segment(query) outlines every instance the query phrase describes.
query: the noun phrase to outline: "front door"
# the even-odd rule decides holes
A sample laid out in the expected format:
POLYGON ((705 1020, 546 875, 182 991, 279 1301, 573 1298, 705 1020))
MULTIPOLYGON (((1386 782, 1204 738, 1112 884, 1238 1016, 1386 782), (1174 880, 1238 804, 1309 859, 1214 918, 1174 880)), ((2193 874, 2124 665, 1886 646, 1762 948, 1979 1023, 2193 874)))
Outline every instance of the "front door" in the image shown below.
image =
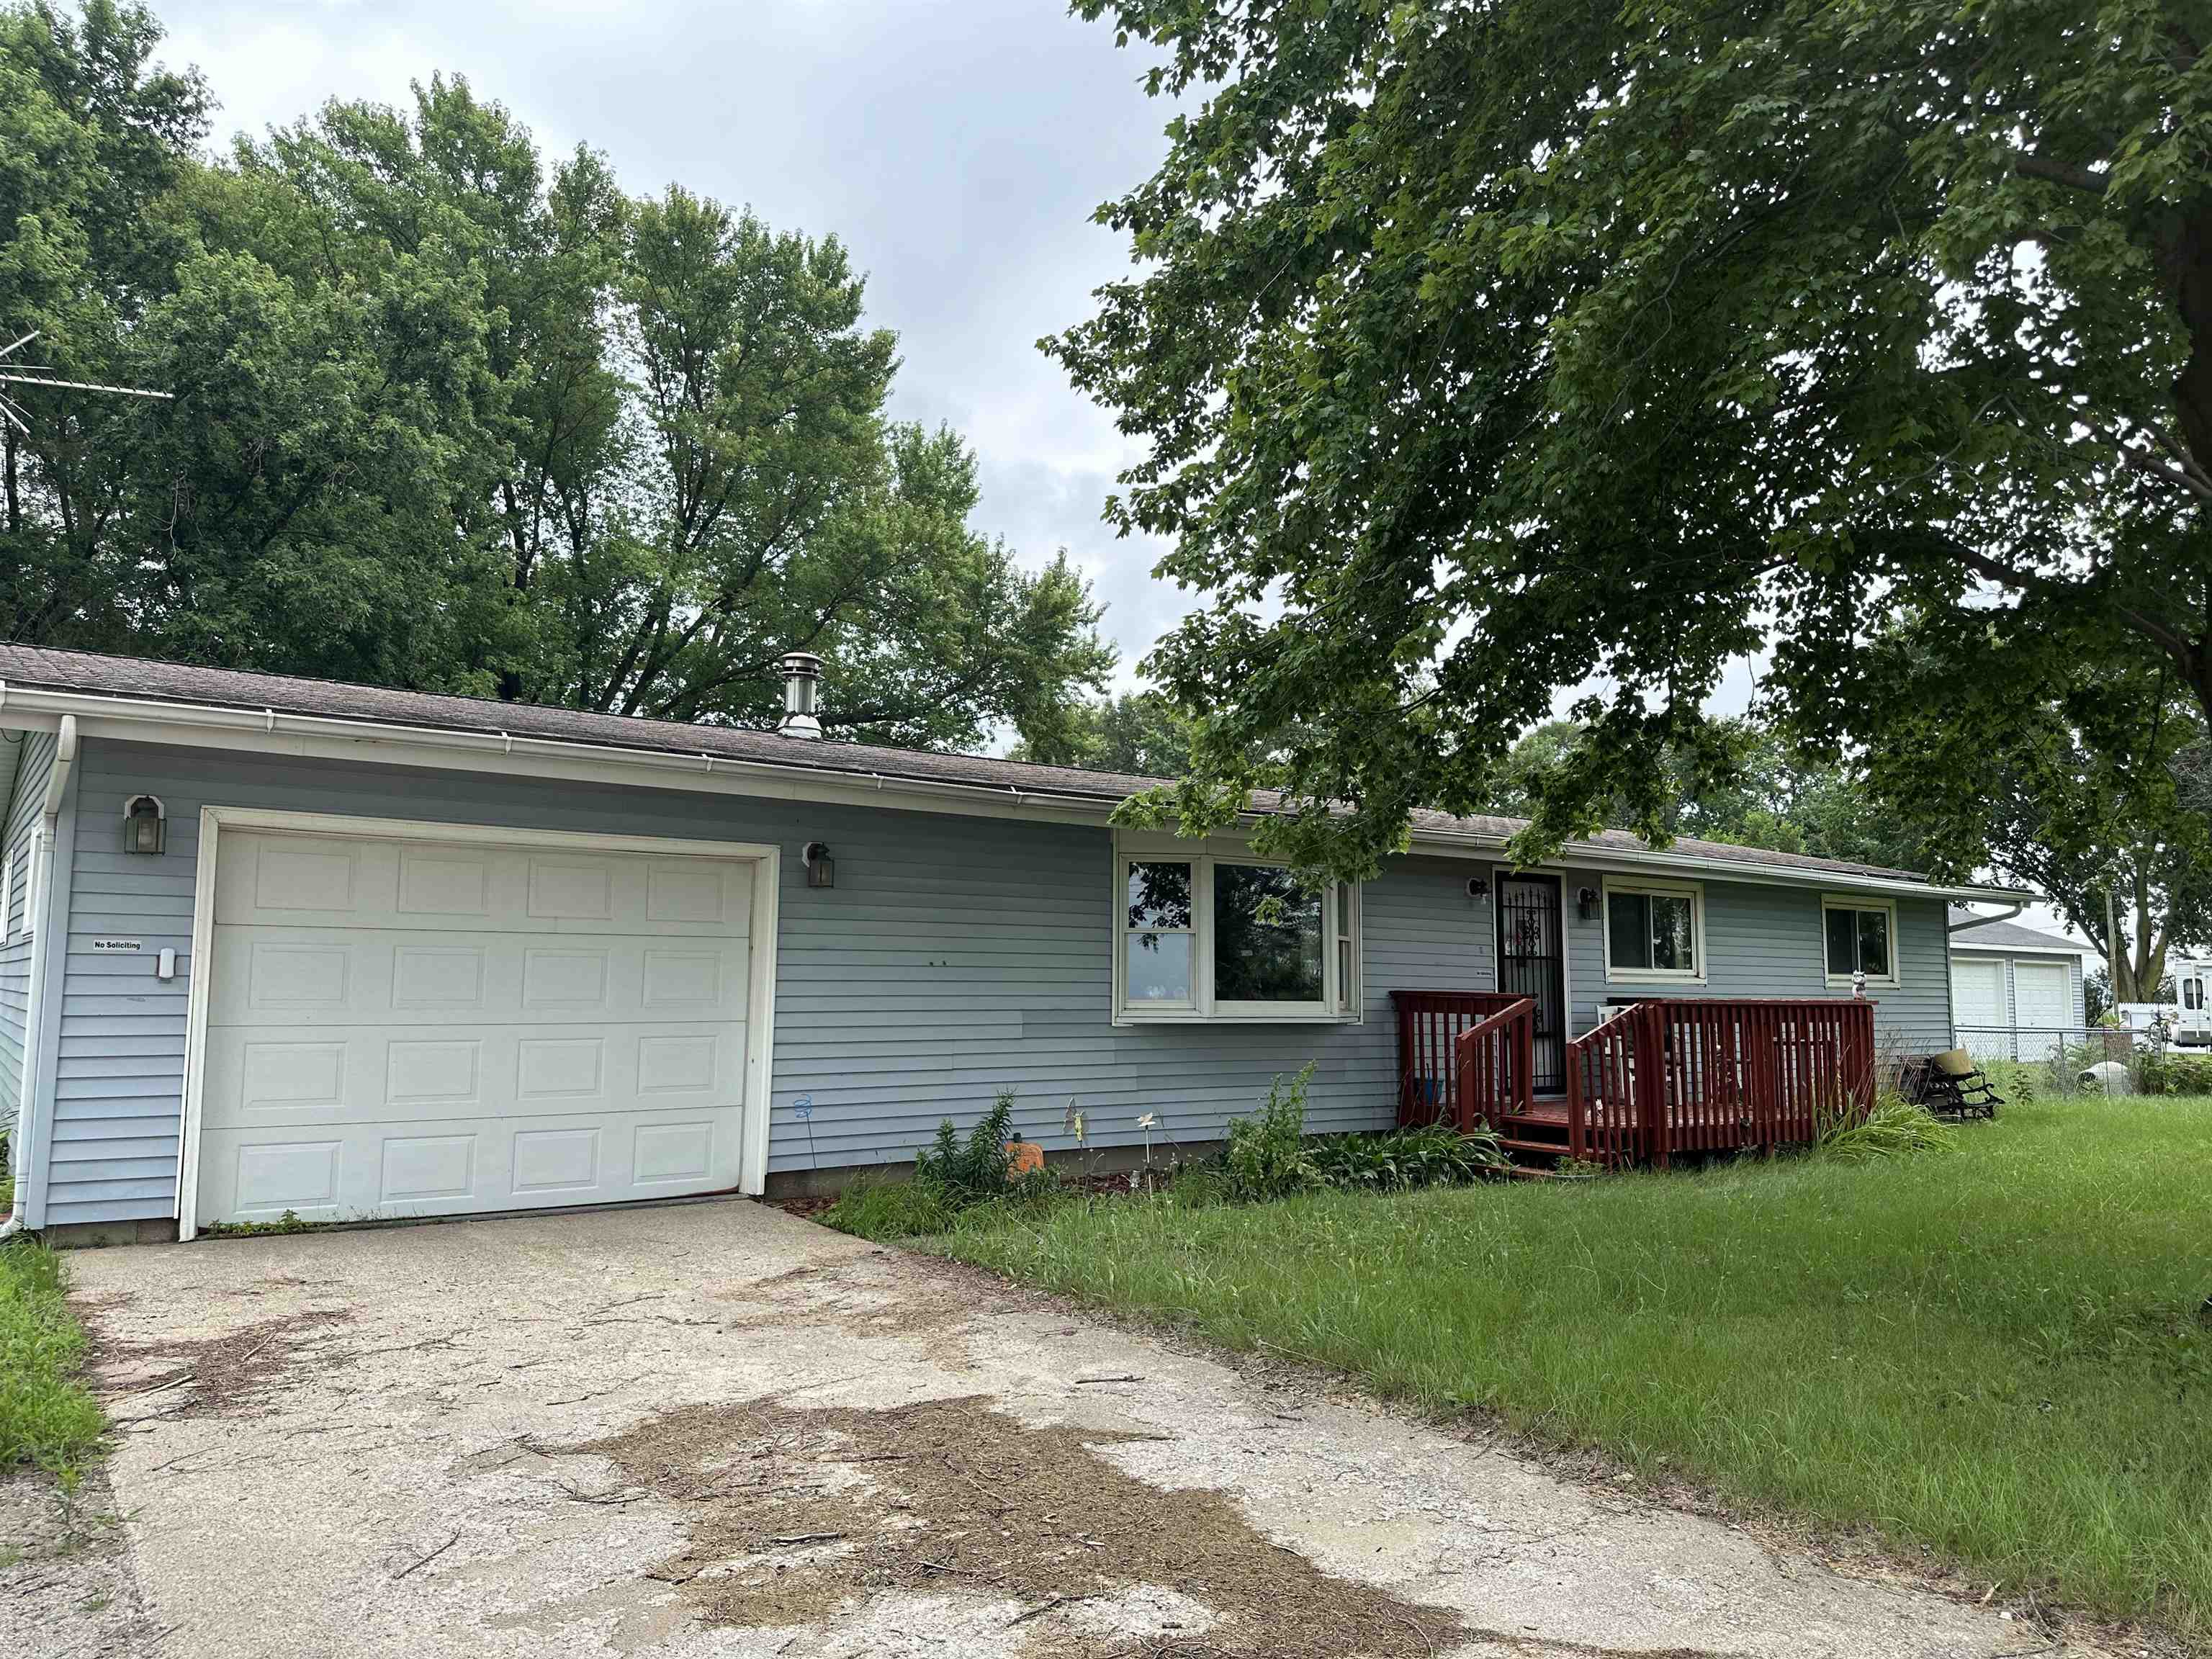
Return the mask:
POLYGON ((1561 883, 1555 876, 1513 875, 1501 878, 1498 888, 1498 988, 1500 993, 1531 998, 1534 1002, 1533 1089, 1538 1093, 1559 1093, 1565 1088, 1565 1048, 1567 1027, 1561 883))

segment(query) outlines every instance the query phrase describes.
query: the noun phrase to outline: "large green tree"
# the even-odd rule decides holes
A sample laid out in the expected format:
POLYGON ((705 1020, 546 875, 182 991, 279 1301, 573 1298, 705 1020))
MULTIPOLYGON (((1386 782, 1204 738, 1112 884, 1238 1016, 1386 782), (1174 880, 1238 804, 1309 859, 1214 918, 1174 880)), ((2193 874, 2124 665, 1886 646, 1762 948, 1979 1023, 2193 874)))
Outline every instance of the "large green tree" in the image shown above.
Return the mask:
POLYGON ((890 419, 896 341, 866 322, 864 281, 837 240, 779 232, 681 188, 633 199, 588 149, 548 164, 526 130, 459 79, 434 76, 404 110, 346 102, 208 158, 205 88, 153 65, 159 30, 145 12, 98 3, 76 21, 42 3, 0 10, 0 125, 43 145, 41 166, 0 169, 13 239, 0 258, 0 320, 46 327, 54 363, 173 390, 173 404, 122 407, 35 392, 33 447, 8 455, 7 636, 686 720, 771 724, 781 702, 777 657, 803 647, 830 660, 824 724, 836 734, 924 745, 971 744, 1000 726, 1060 743, 1113 664, 1087 586, 1063 556, 1032 570, 971 523, 979 497, 975 458, 960 436, 890 419))
POLYGON ((1058 736, 1017 744, 1008 757, 1018 760, 1157 778, 1180 776, 1190 762, 1191 717, 1158 690, 1148 689, 1084 704, 1058 736))
MULTIPOLYGON (((1889 869, 1923 870, 1942 857, 1918 832, 1912 814, 1878 799, 1863 769, 1802 756, 1779 732, 1757 720, 1741 717, 1716 720, 1700 734, 1723 750, 1718 781, 1701 781, 1701 775, 1714 770, 1698 752, 1669 747, 1660 758, 1668 792, 1659 817, 1662 834, 1839 860, 1889 869)), ((1499 768, 1488 810, 1522 817, 1537 810, 1549 777, 1577 758, 1570 752, 1589 738, 1587 732, 1571 720, 1548 720, 1516 740, 1499 768)), ((1638 824, 1638 811, 1625 796, 1601 800, 1595 810, 1603 828, 1631 830, 1638 824)))
POLYGON ((1281 782, 1312 806, 1262 834, 1304 862, 1358 869, 1397 842, 1413 805, 1477 810, 1509 745, 1571 686, 1585 734, 1542 779, 1523 852, 1543 852, 1626 799, 1638 828, 1663 835, 1669 754, 1692 756, 1701 783, 1730 766, 1702 710, 1729 661, 1771 647, 1766 694, 1801 742, 1878 753, 1920 720, 1942 720, 1991 660, 2042 704, 2082 659, 2164 670, 2203 710, 2212 698, 2212 86, 2207 6, 2166 0, 1078 0, 1162 54, 1152 89, 1188 101, 1159 173, 1101 214, 1129 234, 1141 269, 1100 292, 1096 316, 1046 344, 1149 447, 1110 508, 1124 527, 1174 538, 1162 570, 1209 596, 1152 659, 1170 690, 1206 713, 1191 781, 1173 804, 1190 824, 1216 823, 1255 781, 1281 782), (1923 617, 1943 649, 1913 676, 1893 676, 1876 636, 1903 608, 1923 617))
MULTIPOLYGON (((1894 741, 1872 758, 1866 783, 1869 798, 1893 803, 1902 821, 1925 826, 1935 865, 1955 867, 1982 864, 2045 895, 2075 930, 2100 945, 2120 1000, 2147 1001, 2166 975, 2170 950, 2212 943, 2212 819, 2191 796, 2191 766, 2205 748, 2205 726, 2197 700, 2167 666, 2083 659, 2060 672, 1993 652, 1981 660, 1945 705, 1901 721, 1894 741)), ((1950 657, 1948 630, 1932 639, 1922 623, 1908 620, 1881 641, 1881 654, 1904 677, 1950 657)))

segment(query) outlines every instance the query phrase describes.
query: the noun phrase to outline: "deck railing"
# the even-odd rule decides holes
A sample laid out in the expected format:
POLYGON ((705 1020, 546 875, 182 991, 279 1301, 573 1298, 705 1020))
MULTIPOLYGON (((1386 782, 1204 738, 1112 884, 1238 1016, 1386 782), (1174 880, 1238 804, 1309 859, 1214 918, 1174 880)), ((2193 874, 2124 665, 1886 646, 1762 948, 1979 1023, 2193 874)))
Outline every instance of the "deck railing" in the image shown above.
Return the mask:
POLYGON ((1567 1045, 1569 1155, 1608 1164, 1648 1162, 1664 1166, 1674 1154, 1762 1149, 1812 1142, 1828 1120, 1863 1115, 1872 1106, 1875 1078, 1872 1003, 1861 1000, 1765 1000, 1661 998, 1636 1002, 1567 1045))
POLYGON ((1462 1121, 1457 1043, 1463 1034, 1523 999, 1503 994, 1474 992, 1395 990, 1391 993, 1398 1019, 1398 1048, 1401 1079, 1398 1120, 1402 1127, 1462 1121))
POLYGON ((1639 1048, 1656 1029, 1652 1018, 1638 1012, 1650 1005, 1636 1004, 1617 1009, 1585 1035, 1565 1044, 1569 1157, 1609 1165, 1621 1165, 1638 1160, 1644 1154, 1636 1112, 1636 1079, 1650 1072, 1650 1063, 1639 1058, 1639 1048))
POLYGON ((1455 1068, 1457 1078, 1455 1127, 1464 1134, 1479 1127, 1502 1127, 1508 1115, 1526 1111, 1533 1103, 1534 1050, 1535 1003, 1523 996, 1467 1029, 1455 1040, 1455 1068))

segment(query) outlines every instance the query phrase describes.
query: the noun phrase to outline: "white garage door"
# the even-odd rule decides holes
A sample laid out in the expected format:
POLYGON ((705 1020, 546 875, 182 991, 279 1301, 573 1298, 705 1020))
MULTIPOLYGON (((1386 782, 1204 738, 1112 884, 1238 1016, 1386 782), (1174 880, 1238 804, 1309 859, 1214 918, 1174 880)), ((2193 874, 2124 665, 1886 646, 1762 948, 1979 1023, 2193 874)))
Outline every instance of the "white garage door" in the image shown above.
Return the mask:
MULTIPOLYGON (((1991 1028, 2008 1026, 2010 1022, 2006 1016, 2002 961, 1954 958, 1952 965, 1954 1023, 1960 1028, 1991 1028)), ((1987 1032, 1966 1031, 1968 1042, 1978 1036, 1987 1041, 1987 1032)))
POLYGON ((228 830, 218 836, 202 1092, 198 1221, 359 1218, 574 1205, 727 1189, 738 1185, 744 1138, 751 860, 228 830))
POLYGON ((2080 1024, 2080 1014, 2070 1007, 2070 979, 2064 963, 2016 960, 2014 965, 2014 989, 2021 1056, 2041 1059, 2062 1048, 2069 1029, 2080 1024))

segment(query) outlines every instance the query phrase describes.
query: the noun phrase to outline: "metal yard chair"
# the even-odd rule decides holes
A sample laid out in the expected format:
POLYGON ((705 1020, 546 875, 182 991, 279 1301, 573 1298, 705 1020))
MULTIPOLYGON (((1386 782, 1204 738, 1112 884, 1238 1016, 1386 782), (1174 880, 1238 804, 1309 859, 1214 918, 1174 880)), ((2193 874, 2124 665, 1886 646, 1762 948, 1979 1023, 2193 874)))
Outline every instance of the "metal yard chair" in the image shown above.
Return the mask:
POLYGON ((1903 1080, 1905 1095, 1937 1115, 1959 1118, 1978 1117, 1993 1119, 2004 1101, 1966 1049, 1960 1048, 1933 1054, 1907 1065, 1903 1080))

